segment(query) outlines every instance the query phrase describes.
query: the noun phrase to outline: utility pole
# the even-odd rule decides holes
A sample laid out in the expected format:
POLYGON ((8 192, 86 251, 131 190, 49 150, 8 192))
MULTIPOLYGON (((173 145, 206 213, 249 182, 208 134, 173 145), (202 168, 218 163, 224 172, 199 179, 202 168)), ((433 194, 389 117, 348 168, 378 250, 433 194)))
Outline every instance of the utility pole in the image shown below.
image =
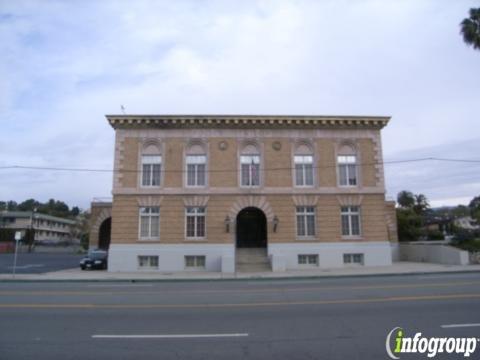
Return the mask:
POLYGON ((34 214, 36 213, 37 209, 38 208, 33 208, 31 212, 30 231, 29 243, 28 248, 28 252, 31 252, 34 245, 35 239, 34 220, 34 214))

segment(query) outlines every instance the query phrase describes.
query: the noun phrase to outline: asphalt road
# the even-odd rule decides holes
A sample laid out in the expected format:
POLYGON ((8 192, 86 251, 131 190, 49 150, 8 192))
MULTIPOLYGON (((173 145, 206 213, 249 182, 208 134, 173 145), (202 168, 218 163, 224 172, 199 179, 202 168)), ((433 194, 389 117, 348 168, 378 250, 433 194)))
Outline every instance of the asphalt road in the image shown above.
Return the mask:
MULTIPOLYGON (((0 359, 63 359, 209 359, 387 359, 385 340, 389 330, 401 326, 409 337, 420 331, 425 336, 480 337, 480 274, 452 274, 446 275, 404 276, 305 280, 284 280, 129 283, 125 282, 95 283, 0 283, 0 359)), ((401 354, 402 359, 420 358, 427 359, 426 355, 401 354)), ((480 358, 480 343, 477 350, 470 358, 480 358)), ((438 356, 434 358, 464 358, 459 356, 438 356)))
MULTIPOLYGON (((53 253, 37 253, 19 253, 17 256, 17 262, 16 273, 21 274, 36 274, 78 267, 80 259, 84 256, 81 255, 68 253, 55 252, 53 253)), ((0 273, 12 273, 14 260, 14 254, 0 254, 0 273)), ((1 355, 0 356, 0 360, 2 360, 1 355)))

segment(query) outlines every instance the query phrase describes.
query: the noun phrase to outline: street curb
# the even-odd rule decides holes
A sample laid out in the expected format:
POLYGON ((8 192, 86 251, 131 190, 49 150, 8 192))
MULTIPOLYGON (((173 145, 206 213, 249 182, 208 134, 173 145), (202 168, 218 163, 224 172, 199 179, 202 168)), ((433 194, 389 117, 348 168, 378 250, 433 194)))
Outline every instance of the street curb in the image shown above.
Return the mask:
POLYGON ((239 278, 235 277, 223 278, 182 278, 178 279, 170 278, 164 278, 140 279, 132 278, 110 279, 20 279, 16 278, 8 279, 0 279, 0 283, 86 283, 93 282, 98 283, 102 282, 109 283, 158 283, 163 282, 167 283, 178 282, 226 282, 233 281, 237 282, 252 281, 259 281, 312 280, 323 280, 345 278, 343 279, 354 278, 368 278, 387 277, 410 276, 440 275, 455 274, 471 274, 480 273, 480 270, 438 271, 431 272, 427 271, 392 273, 366 274, 354 274, 318 275, 283 276, 279 277, 243 277, 239 278))

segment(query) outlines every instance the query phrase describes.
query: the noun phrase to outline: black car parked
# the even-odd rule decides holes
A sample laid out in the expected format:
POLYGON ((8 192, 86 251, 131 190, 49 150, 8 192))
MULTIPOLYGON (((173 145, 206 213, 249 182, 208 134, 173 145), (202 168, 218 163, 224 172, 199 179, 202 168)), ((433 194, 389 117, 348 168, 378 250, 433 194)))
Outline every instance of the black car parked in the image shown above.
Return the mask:
POLYGON ((80 262, 80 267, 82 270, 91 269, 100 269, 104 270, 107 269, 108 253, 107 251, 101 250, 91 250, 86 257, 83 258, 80 262))

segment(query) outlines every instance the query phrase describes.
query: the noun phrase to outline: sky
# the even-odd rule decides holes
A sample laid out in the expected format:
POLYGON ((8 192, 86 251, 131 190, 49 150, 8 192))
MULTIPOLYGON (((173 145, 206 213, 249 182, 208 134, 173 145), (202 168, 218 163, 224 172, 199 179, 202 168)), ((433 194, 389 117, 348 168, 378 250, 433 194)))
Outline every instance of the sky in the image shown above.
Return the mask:
MULTIPOLYGON (((217 1, 105 0, 38 1, 0 0, 0 167, 10 165, 108 169, 113 167, 114 133, 103 115, 120 113, 122 104, 127 114, 243 114, 384 115, 393 117, 382 133, 384 159, 388 161, 429 157, 480 159, 479 105, 480 101, 480 53, 465 45, 459 33, 459 24, 471 7, 480 7, 480 1, 420 0, 217 1)), ((423 162, 386 165, 387 196, 394 198, 403 189, 426 194, 432 206, 464 204, 480 193, 480 163, 423 162)), ((87 209, 92 198, 111 197, 112 174, 0 169, 0 199, 22 201, 31 197, 43 201, 53 198, 87 209)))

